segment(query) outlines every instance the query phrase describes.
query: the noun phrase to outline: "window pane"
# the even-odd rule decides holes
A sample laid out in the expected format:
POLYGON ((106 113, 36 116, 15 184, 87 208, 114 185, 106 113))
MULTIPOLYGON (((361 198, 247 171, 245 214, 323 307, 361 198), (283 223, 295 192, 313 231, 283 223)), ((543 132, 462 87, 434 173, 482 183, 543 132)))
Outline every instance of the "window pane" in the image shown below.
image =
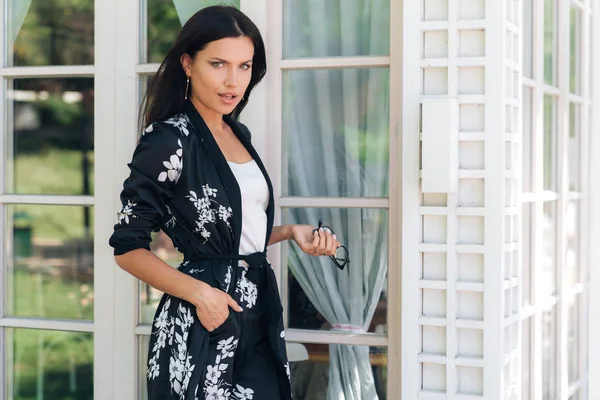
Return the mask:
POLYGON ((93 399, 93 359, 94 353, 92 333, 82 333, 28 329, 19 329, 8 328, 6 338, 5 372, 8 384, 7 388, 8 400, 50 399, 74 399, 89 400, 93 399))
POLYGON ((578 201, 573 201, 568 204, 565 219, 565 224, 567 244, 566 251, 566 267, 565 274, 569 286, 580 281, 579 275, 580 259, 581 252, 580 245, 580 205, 578 201))
POLYGON ((556 380, 557 356, 557 337, 556 333, 557 329, 556 312, 556 305, 551 311, 547 311, 542 314, 542 400, 553 400, 556 398, 557 390, 556 380))
POLYGON ((556 217, 556 202, 546 202, 544 205, 543 226, 541 228, 543 232, 543 258, 541 263, 538 278, 536 283, 537 287, 541 294, 542 302, 547 297, 555 294, 556 290, 556 250, 557 240, 556 217))
POLYGON ((159 0, 143 0, 147 6, 147 19, 143 33, 146 44, 146 49, 142 51, 140 63, 161 63, 175 41, 180 30, 187 20, 196 12, 201 9, 212 5, 225 4, 232 5, 239 8, 240 4, 240 0, 197 0, 193 1, 159 0))
POLYGON ((7 315, 12 316, 89 320, 93 319, 94 303, 93 259, 93 211, 92 207, 43 205, 7 205, 6 218, 8 229, 5 233, 5 243, 8 250, 6 259, 7 271, 6 290, 5 294, 7 315))
POLYGON ((296 346, 301 354, 305 348, 309 358, 290 362, 290 367, 293 399, 297 400, 338 399, 350 398, 349 384, 356 385, 353 381, 360 370, 360 386, 364 399, 372 399, 387 400, 387 348, 377 347, 342 345, 288 343, 290 360, 293 360, 296 346), (336 386, 330 388, 331 376, 335 376, 336 386), (338 367, 330 371, 332 367, 332 360, 338 367))
POLYGON ((557 102, 554 97, 546 95, 544 98, 544 138, 543 142, 544 150, 543 164, 544 172, 544 182, 543 189, 549 191, 557 191, 557 136, 557 102))
POLYGON ((523 125, 522 134, 523 140, 522 144, 523 154, 522 160, 523 170, 523 191, 528 193, 533 191, 532 182, 533 181, 532 172, 533 155, 532 150, 533 127, 532 120, 533 122, 532 99, 532 89, 527 87, 523 87, 523 108, 522 112, 523 114, 522 121, 523 125))
POLYGON ((533 20, 533 4, 534 0, 522 0, 523 36, 523 74, 527 77, 533 77, 533 29, 534 25, 533 20))
POLYGON ((48 0, 30 1, 9 0, 7 10, 8 36, 7 41, 8 47, 8 66, 80 65, 90 65, 94 63, 94 0, 48 0))
POLYGON ((574 297, 576 298, 570 300, 569 304, 568 327, 568 335, 567 339, 568 351, 568 367, 569 385, 579 380, 579 334, 580 330, 579 321, 579 296, 574 297))
POLYGON ((284 73, 283 100, 283 172, 282 191, 284 196, 374 197, 384 197, 388 195, 389 137, 389 69, 360 69, 293 71, 284 73))
POLYGON ((340 209, 332 208, 324 209, 305 208, 284 210, 283 219, 285 224, 304 223, 316 226, 319 219, 332 228, 340 242, 347 247, 350 261, 342 272, 328 257, 315 257, 302 252, 296 245, 289 242, 287 249, 287 264, 289 269, 288 294, 289 327, 304 329, 350 331, 359 329, 364 326, 369 332, 385 333, 387 321, 386 313, 387 305, 387 262, 388 258, 387 235, 388 228, 387 217, 387 210, 377 209, 340 209))
POLYGON ((388 55, 390 43, 390 1, 378 0, 364 2, 343 2, 335 0, 309 1, 299 0, 283 0, 283 58, 354 56, 375 55, 388 55))
POLYGON ((90 78, 38 78, 9 81, 8 99, 12 116, 11 124, 13 131, 9 138, 7 165, 6 188, 8 193, 32 194, 89 195, 94 193, 93 181, 94 163, 94 80, 90 78))
MULTIPOLYGON (((138 281, 139 293, 139 323, 152 323, 157 308, 163 293, 141 281, 138 281)), ((151 236, 153 239, 150 246, 152 252, 173 267, 178 267, 183 260, 183 256, 180 252, 176 250, 170 238, 161 230, 151 236)))
POLYGON ((581 32, 582 22, 581 11, 577 8, 571 7, 570 12, 570 91, 577 94, 581 94, 581 59, 582 55, 581 48, 582 43, 581 38, 581 32))
POLYGON ((577 192, 581 190, 580 182, 581 172, 580 174, 581 154, 581 136, 580 105, 571 102, 569 114, 570 115, 569 132, 568 174, 569 184, 568 186, 570 191, 577 192))
POLYGON ((556 0, 544 0, 544 82, 550 85, 555 85, 557 73, 556 62, 558 50, 557 47, 557 37, 556 0))

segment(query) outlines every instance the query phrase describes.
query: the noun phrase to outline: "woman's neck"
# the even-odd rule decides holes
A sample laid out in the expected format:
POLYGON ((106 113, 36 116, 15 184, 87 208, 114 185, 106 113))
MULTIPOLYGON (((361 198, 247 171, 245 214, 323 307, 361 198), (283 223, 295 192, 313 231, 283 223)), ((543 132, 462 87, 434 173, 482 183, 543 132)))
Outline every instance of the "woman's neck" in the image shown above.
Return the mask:
POLYGON ((201 102, 197 98, 192 98, 191 102, 194 106, 198 112, 213 135, 216 133, 223 132, 225 123, 223 120, 223 115, 207 107, 201 102))

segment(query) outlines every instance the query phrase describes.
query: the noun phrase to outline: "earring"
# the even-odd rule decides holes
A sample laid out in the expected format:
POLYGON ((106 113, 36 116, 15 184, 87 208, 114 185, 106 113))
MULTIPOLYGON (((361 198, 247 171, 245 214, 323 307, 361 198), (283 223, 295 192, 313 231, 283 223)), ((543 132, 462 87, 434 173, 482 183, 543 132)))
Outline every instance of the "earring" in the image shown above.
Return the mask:
POLYGON ((185 100, 189 99, 188 98, 189 85, 190 79, 188 75, 187 79, 185 93, 185 100))

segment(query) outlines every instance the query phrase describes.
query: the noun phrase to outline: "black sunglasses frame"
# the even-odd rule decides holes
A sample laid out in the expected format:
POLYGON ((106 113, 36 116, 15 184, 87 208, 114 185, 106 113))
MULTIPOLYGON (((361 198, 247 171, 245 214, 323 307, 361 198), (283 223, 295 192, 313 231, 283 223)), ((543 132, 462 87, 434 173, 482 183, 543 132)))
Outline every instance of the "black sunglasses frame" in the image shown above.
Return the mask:
MULTIPOLYGON (((337 248, 343 248, 345 252, 346 257, 343 259, 338 258, 332 255, 328 256, 332 261, 337 268, 341 270, 344 270, 346 266, 350 263, 348 256, 349 253, 347 248, 343 245, 341 245, 337 248)), ((327 229, 333 234, 335 234, 335 232, 328 226, 324 226, 321 219, 318 222, 318 227, 314 230, 312 231, 317 231, 322 228, 327 229)))

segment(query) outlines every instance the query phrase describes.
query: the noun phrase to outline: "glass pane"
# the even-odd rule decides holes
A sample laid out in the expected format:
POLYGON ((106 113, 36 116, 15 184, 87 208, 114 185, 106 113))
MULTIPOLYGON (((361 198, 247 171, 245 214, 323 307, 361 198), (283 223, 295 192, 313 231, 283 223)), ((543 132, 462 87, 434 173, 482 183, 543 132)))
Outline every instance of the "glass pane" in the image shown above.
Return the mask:
POLYGON ((8 0, 7 16, 8 30, 7 34, 8 54, 7 66, 85 65, 94 65, 94 0, 8 0))
POLYGON ((522 4, 523 32, 523 72, 524 76, 532 78, 533 76, 533 30, 534 25, 533 20, 533 4, 534 0, 523 0, 522 4))
POLYGON ((557 240, 556 217, 556 202, 544 202, 543 228, 541 227, 543 231, 543 256, 536 285, 541 294, 541 300, 554 294, 556 290, 556 250, 557 240))
POLYGON ((343 2, 335 0, 309 1, 299 0, 283 0, 283 58, 354 56, 379 55, 388 55, 390 44, 390 2, 381 0, 362 2, 343 2))
POLYGON ((290 367, 293 399, 298 400, 337 399, 349 398, 349 384, 355 385, 354 381, 360 369, 360 384, 364 399, 372 399, 387 400, 387 348, 377 347, 304 343, 288 343, 288 354, 291 360, 297 359, 299 361, 290 361, 290 367), (334 388, 329 388, 332 373, 338 385, 334 388), (330 374, 332 360, 339 367, 330 374), (309 357, 294 358, 295 354, 307 353, 309 357))
POLYGON ((568 367, 569 385, 579 380, 579 335, 580 331, 579 320, 579 295, 574 298, 570 299, 569 303, 568 328, 567 346, 568 352, 568 367))
POLYGON ((544 98, 544 138, 543 142, 544 150, 544 155, 543 159, 544 167, 544 182, 543 189, 549 191, 557 191, 557 133, 557 102, 554 97, 546 95, 544 98))
POLYGON ((565 219, 566 238, 567 242, 566 255, 566 267, 565 272, 567 281, 569 286, 580 282, 579 273, 579 267, 581 251, 580 248, 580 205, 578 201, 573 201, 568 204, 565 219))
POLYGON ((238 8, 240 7, 240 0, 199 0, 191 1, 161 0, 144 0, 147 7, 147 19, 144 33, 146 41, 146 51, 142 50, 141 58, 140 62, 155 63, 161 63, 175 41, 180 30, 190 17, 199 10, 212 5, 225 4, 232 5, 238 8))
POLYGON ((531 220, 532 212, 532 203, 523 203, 522 212, 522 229, 523 227, 522 240, 523 244, 522 249, 522 276, 523 280, 522 285, 522 301, 524 306, 532 304, 531 293, 531 278, 533 265, 531 261, 532 249, 532 218, 531 220))
POLYGON ((7 328, 6 333, 6 353, 5 358, 8 400, 53 399, 93 400, 93 364, 94 360, 93 335, 89 333, 84 333, 7 328))
POLYGON ((9 138, 7 165, 6 188, 9 193, 32 194, 90 195, 94 193, 93 180, 94 164, 94 80, 90 78, 37 78, 35 79, 17 79, 8 83, 13 86, 8 93, 8 100, 10 105, 12 134, 9 138))
POLYGON ((363 327, 370 332, 387 333, 387 264, 388 258, 387 235, 388 229, 387 210, 379 209, 341 209, 331 208, 325 209, 303 208, 301 209, 285 209, 282 216, 285 224, 305 223, 316 226, 319 219, 332 228, 340 242, 347 247, 350 261, 342 272, 328 257, 315 257, 302 252, 295 243, 289 242, 287 249, 287 264, 289 269, 288 290, 289 328, 321 330, 356 331, 363 327))
POLYGON ((93 256, 93 208, 78 206, 32 205, 8 205, 6 214, 8 230, 5 234, 5 243, 8 250, 6 260, 7 270, 6 291, 5 295, 7 315, 12 316, 89 320, 93 320, 94 304, 93 256))
POLYGON ((568 140, 569 144, 568 163, 568 168, 569 190, 576 192, 581 190, 580 182, 581 172, 580 174, 581 156, 581 138, 580 105, 571 102, 569 114, 570 115, 569 132, 569 136, 568 140))
POLYGON ((581 94, 581 59, 582 55, 581 48, 582 43, 581 42, 581 11, 577 8, 571 7, 570 12, 570 91, 577 94, 581 94))
POLYGON ((553 400, 556 398, 557 390, 556 380, 557 362, 557 334, 556 309, 554 306, 551 311, 543 312, 542 317, 542 400, 553 400))
POLYGON ((149 345, 150 337, 149 335, 145 335, 141 336, 138 336, 138 378, 138 400, 148 400, 147 387, 147 382, 146 378, 147 374, 148 356, 149 345))
POLYGON ((531 359, 532 345, 531 336, 531 328, 532 318, 530 317, 523 320, 522 325, 522 398, 524 400, 529 400, 531 391, 531 372, 532 368, 531 359))
POLYGON ((558 50, 557 47, 557 37, 556 0, 544 0, 544 82, 550 85, 555 85, 557 73, 556 62, 558 50))
POLYGON ((522 135, 523 139, 523 143, 522 147, 523 151, 522 163, 523 167, 523 190, 525 193, 529 193, 533 191, 532 182, 533 181, 532 172, 533 155, 532 150, 533 127, 532 120, 533 122, 532 99, 532 89, 527 87, 523 87, 523 118, 522 116, 523 130, 522 135))
POLYGON ((282 191, 284 196, 374 197, 386 197, 388 193, 389 139, 389 69, 345 69, 335 70, 292 71, 284 73, 283 100, 283 173, 282 191))
MULTIPOLYGON (((141 281, 138 281, 139 293, 139 315, 140 323, 144 323, 151 324, 153 320, 155 312, 163 293, 141 281)), ((176 250, 170 238, 161 230, 152 235, 153 239, 150 246, 152 252, 168 264, 175 268, 183 261, 183 256, 180 252, 176 250)))

